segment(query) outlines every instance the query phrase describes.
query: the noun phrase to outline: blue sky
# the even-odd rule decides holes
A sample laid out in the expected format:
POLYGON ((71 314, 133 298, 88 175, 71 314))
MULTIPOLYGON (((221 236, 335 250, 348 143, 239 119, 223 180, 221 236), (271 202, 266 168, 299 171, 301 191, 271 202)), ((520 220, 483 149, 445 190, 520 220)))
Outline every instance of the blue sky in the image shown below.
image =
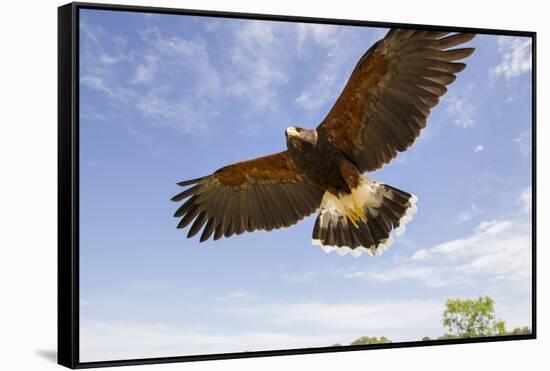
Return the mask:
POLYGON ((285 148, 284 129, 291 125, 315 128, 330 108, 361 54, 386 33, 386 29, 85 10, 81 11, 80 124, 81 297, 81 361, 85 361, 309 347, 346 344, 363 335, 388 337, 394 341, 409 341, 445 333, 440 320, 446 298, 492 296, 496 301, 497 316, 505 320, 509 328, 531 324, 531 206, 531 44, 528 38, 480 35, 470 43, 478 49, 467 61, 468 65, 430 116, 427 128, 413 147, 370 177, 418 195, 418 213, 390 249, 378 257, 329 255, 310 243, 313 216, 286 230, 253 233, 201 244, 176 228, 178 220, 171 216, 178 206, 169 200, 180 190, 175 182, 205 175, 229 163, 277 151, 285 148))

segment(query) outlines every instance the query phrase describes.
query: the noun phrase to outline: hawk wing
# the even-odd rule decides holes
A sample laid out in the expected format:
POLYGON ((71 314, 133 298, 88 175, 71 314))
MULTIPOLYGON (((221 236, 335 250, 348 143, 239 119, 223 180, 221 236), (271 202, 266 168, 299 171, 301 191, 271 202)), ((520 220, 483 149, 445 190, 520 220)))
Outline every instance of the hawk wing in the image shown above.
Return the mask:
POLYGON ((344 153, 363 172, 376 170, 396 157, 398 152, 402 152, 412 145, 424 127, 431 110, 439 102, 439 98, 447 92, 446 86, 456 80, 456 74, 466 68, 466 64, 453 62, 468 57, 473 53, 474 48, 448 49, 471 40, 476 35, 462 33, 450 35, 446 32, 423 31, 399 29, 392 29, 384 38, 373 45, 360 59, 338 99, 318 129, 324 131, 330 141, 344 153))
POLYGON ((324 192, 323 188, 309 180, 306 175, 299 171, 286 151, 226 166, 207 176, 178 183, 180 186, 192 186, 171 199, 175 201, 188 200, 175 212, 174 217, 182 217, 177 228, 184 228, 194 220, 187 237, 192 237, 204 227, 200 242, 205 241, 214 233, 214 240, 247 231, 276 229, 293 225, 306 216, 314 212, 319 206, 324 192))

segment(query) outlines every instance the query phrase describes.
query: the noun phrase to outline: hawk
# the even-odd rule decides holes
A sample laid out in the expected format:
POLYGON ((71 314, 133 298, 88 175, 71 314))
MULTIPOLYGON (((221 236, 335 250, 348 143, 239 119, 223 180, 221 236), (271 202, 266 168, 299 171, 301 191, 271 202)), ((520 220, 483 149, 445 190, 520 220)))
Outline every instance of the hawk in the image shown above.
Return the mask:
POLYGON ((319 245, 327 252, 335 250, 342 255, 349 253, 356 256, 366 252, 377 256, 392 243, 392 231, 400 235, 416 210, 416 196, 370 178, 362 174, 379 169, 411 146, 424 128, 431 110, 466 64, 457 62, 471 55, 475 48, 453 48, 474 39, 475 34, 403 29, 392 29, 361 57, 335 103, 320 125, 310 130, 294 126, 288 127, 285 132, 287 149, 281 152, 224 166, 210 175, 177 183, 186 189, 171 199, 177 202, 185 201, 173 215, 180 218, 177 228, 183 228, 193 222, 186 237, 192 237, 202 230, 200 241, 208 240, 212 235, 214 240, 257 230, 269 231, 290 226, 317 211, 312 237, 313 244, 319 245))

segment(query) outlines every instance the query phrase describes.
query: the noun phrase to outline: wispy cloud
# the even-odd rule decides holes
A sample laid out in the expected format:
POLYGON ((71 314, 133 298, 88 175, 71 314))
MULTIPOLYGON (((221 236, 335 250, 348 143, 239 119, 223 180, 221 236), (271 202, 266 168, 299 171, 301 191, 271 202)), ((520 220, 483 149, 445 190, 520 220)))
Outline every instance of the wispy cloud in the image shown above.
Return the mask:
POLYGON ((80 109, 80 118, 95 121, 105 121, 107 118, 104 114, 100 113, 96 108, 91 105, 87 104, 82 104, 81 102, 80 109))
MULTIPOLYGON (((119 36, 107 34, 100 26, 92 26, 84 21, 80 23, 84 40, 82 44, 82 72, 81 83, 92 91, 103 93, 110 99, 111 112, 117 112, 120 108, 129 109, 139 113, 151 123, 161 126, 169 126, 182 133, 195 133, 206 128, 207 121, 217 114, 202 96, 184 97, 185 89, 176 90, 169 83, 171 79, 170 73, 178 69, 184 70, 196 77, 197 81, 208 85, 208 92, 215 92, 214 85, 215 73, 210 73, 208 56, 201 47, 200 41, 164 37, 157 29, 149 28, 142 35, 145 47, 139 50, 133 49, 119 36), (112 58, 108 55, 118 55, 112 58), (140 85, 139 89, 135 85, 140 85)), ((108 117, 109 113, 106 109, 101 115, 108 117)))
POLYGON ((252 295, 243 289, 241 288, 234 291, 231 291, 223 295, 218 296, 214 299, 221 302, 249 301, 252 300, 256 297, 252 295))
POLYGON ((124 103, 128 103, 137 98, 137 94, 133 90, 118 86, 114 86, 109 83, 105 78, 97 75, 93 75, 85 74, 80 79, 80 83, 92 89, 102 92, 106 94, 115 101, 124 103))
POLYGON ((161 125, 168 125, 183 133, 192 133, 208 131, 210 122, 220 113, 216 110, 221 93, 221 83, 217 69, 213 67, 206 42, 199 37, 191 37, 187 38, 162 34, 157 27, 148 27, 141 35, 143 41, 146 46, 138 52, 132 51, 135 66, 133 75, 129 82, 132 85, 140 84, 140 96, 133 102, 135 108, 161 125), (173 83, 174 75, 190 83, 176 88, 173 83))
POLYGON ((492 195, 496 189, 502 189, 506 186, 507 182, 502 175, 495 171, 491 170, 483 171, 477 173, 471 174, 469 181, 468 189, 472 194, 479 195, 486 195, 484 196, 492 195))
POLYGON ((337 47, 339 43, 338 35, 340 28, 337 26, 331 25, 315 24, 299 23, 295 25, 298 38, 298 42, 297 46, 298 50, 298 55, 302 56, 307 50, 306 43, 312 40, 317 44, 326 48, 333 47, 337 47))
POLYGON ((152 54, 147 54, 143 56, 144 61, 138 64, 135 69, 133 78, 131 79, 131 83, 138 84, 148 82, 152 80, 158 68, 159 56, 152 54))
MULTIPOLYGON (((289 81, 289 74, 294 56, 287 53, 289 40, 298 40, 293 25, 284 28, 272 23, 252 21, 232 24, 225 27, 227 42, 215 48, 198 34, 173 35, 164 33, 157 27, 144 24, 143 29, 132 36, 139 39, 140 43, 126 43, 120 36, 108 34, 99 26, 93 26, 83 21, 80 26, 86 42, 82 42, 82 84, 90 89, 107 95, 113 103, 141 113, 149 122, 161 126, 169 126, 184 134, 207 132, 228 103, 240 106, 240 111, 247 115, 252 114, 260 117, 267 112, 278 112, 281 107, 280 92, 289 81), (174 85, 175 79, 186 83, 174 85)), ((249 134, 255 134, 260 128, 251 124, 245 131, 249 134)))
POLYGON ((474 152, 477 153, 481 152, 485 149, 484 145, 478 144, 480 145, 478 145, 474 148, 474 152))
POLYGON ((527 186, 521 193, 518 199, 518 204, 520 205, 520 209, 522 213, 526 214, 531 212, 532 208, 532 186, 527 186))
POLYGON ((280 276, 282 280, 292 282, 302 283, 309 282, 313 281, 318 275, 317 273, 313 272, 293 273, 287 272, 283 272, 280 276))
MULTIPOLYGON (((237 300, 223 298, 223 307, 217 306, 205 310, 210 320, 203 322, 198 314, 192 321, 167 323, 166 319, 159 318, 153 321, 109 320, 86 317, 82 321, 80 334, 81 358, 86 361, 216 353, 316 347, 331 345, 337 342, 348 343, 365 334, 390 337, 393 341, 412 341, 425 334, 433 335, 443 332, 439 320, 443 304, 443 300, 368 301, 340 303, 313 301, 297 301, 290 303, 270 303, 241 300, 239 294, 237 300), (226 323, 247 323, 248 327, 220 326, 219 319, 226 323)), ((185 315, 192 315, 192 312, 184 311, 185 315)))
POLYGON ((89 320, 82 323, 80 331, 80 355, 82 361, 95 361, 119 359, 134 359, 154 357, 190 355, 277 349, 286 349, 316 346, 328 346, 327 339, 320 336, 302 334, 293 332, 261 331, 253 331, 243 332, 206 330, 192 326, 182 328, 170 324, 158 323, 147 324, 124 321, 95 321, 89 320))
POLYGON ((498 50, 501 56, 501 62, 489 71, 490 76, 494 79, 502 77, 507 80, 510 80, 524 73, 531 71, 532 61, 532 43, 531 38, 523 37, 500 36, 496 39, 498 47, 498 50))
POLYGON ((460 212, 457 217, 457 223, 461 223, 469 221, 473 218, 478 215, 483 211, 473 203, 469 208, 460 212))
MULTIPOLYGON (((189 90, 201 97, 217 97, 221 90, 221 79, 218 69, 214 66, 207 42, 201 36, 190 35, 186 37, 163 34, 157 27, 149 27, 141 34, 146 47, 140 51, 141 57, 135 56, 138 61, 135 74, 144 74, 147 81, 149 76, 163 78, 163 81, 173 81, 174 77, 182 78, 193 84, 185 90, 189 90)), ((155 84, 159 84, 156 79, 155 84)))
MULTIPOLYGON (((297 326, 307 324, 311 324, 320 328, 338 330, 352 330, 356 333, 361 333, 367 331, 371 333, 377 333, 382 331, 401 330, 405 333, 411 328, 429 328, 434 326, 434 314, 439 314, 442 304, 441 302, 414 300, 403 300, 405 301, 344 303, 308 302, 277 304, 260 304, 230 308, 223 310, 226 314, 239 317, 251 318, 267 318, 270 322, 281 325, 297 326), (395 316, 395 313, 402 313, 402 316, 395 316)), ((436 328, 439 323, 435 323, 436 328)))
POLYGON ((381 270, 356 271, 345 277, 350 278, 382 282, 387 282, 411 280, 430 287, 459 286, 469 285, 475 282, 486 289, 492 287, 511 288, 525 292, 530 290, 531 270, 531 230, 528 224, 519 220, 503 219, 482 221, 471 233, 463 237, 442 243, 430 248, 419 249, 408 258, 404 259, 391 269, 381 270))
POLYGON ((321 52, 315 55, 312 66, 316 72, 316 78, 302 92, 295 100, 295 104, 302 109, 309 115, 317 114, 321 109, 335 101, 352 71, 356 61, 376 39, 381 38, 383 34, 382 30, 371 32, 370 39, 356 38, 357 34, 339 26, 306 24, 296 24, 298 35, 298 46, 299 54, 302 58, 307 57, 305 45, 314 44, 321 52))
POLYGON ((347 74, 351 73, 352 66, 345 66, 345 62, 350 51, 348 43, 343 42, 345 31, 338 27, 330 25, 296 24, 298 35, 298 47, 299 55, 303 56, 305 47, 303 46, 312 42, 322 49, 322 53, 318 58, 321 62, 317 78, 294 100, 297 105, 308 113, 315 113, 326 104, 330 101, 334 101, 346 81, 347 77, 344 71, 347 67, 347 74))
POLYGON ((244 99, 250 110, 263 112, 268 111, 272 112, 279 109, 279 88, 288 82, 289 78, 287 70, 288 60, 284 52, 284 45, 283 40, 277 32, 285 32, 280 27, 276 27, 271 23, 259 21, 245 22, 240 28, 235 30, 229 57, 231 64, 231 72, 228 76, 228 81, 226 87, 228 93, 238 98, 244 99))
POLYGON ((443 99, 446 105, 446 111, 451 117, 453 123, 462 128, 472 128, 476 123, 477 109, 473 102, 470 101, 471 94, 470 94, 474 87, 473 83, 469 83, 461 89, 454 89, 447 95, 443 99))
POLYGON ((514 143, 516 143, 520 152, 522 156, 527 157, 531 156, 532 152, 532 133, 531 129, 529 129, 522 132, 515 138, 514 139, 514 143))

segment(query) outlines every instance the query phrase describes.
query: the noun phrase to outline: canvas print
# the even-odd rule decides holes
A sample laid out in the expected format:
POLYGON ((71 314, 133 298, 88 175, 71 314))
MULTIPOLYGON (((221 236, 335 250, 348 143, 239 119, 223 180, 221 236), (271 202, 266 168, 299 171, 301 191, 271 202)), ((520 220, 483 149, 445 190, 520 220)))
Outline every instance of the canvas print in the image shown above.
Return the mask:
POLYGON ((532 191, 532 37, 404 28, 392 28, 91 9, 79 10, 80 281, 79 350, 81 362, 228 353, 518 335, 532 333, 532 191))

